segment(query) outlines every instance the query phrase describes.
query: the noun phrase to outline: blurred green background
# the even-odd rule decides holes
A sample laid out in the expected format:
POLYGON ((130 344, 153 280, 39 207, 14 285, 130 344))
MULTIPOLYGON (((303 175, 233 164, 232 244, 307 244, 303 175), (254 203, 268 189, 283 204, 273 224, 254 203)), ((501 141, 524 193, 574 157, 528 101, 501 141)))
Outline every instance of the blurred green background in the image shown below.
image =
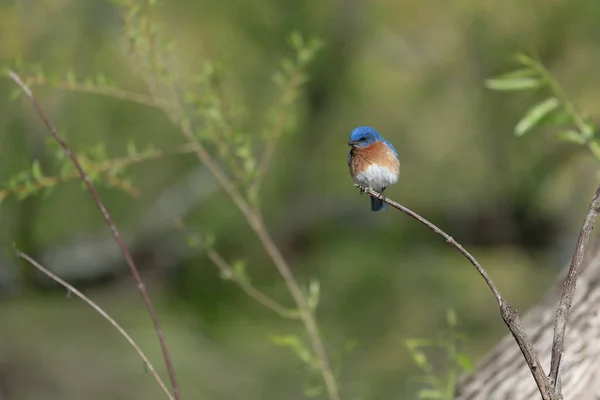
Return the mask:
MULTIPOLYGON (((456 308, 460 329, 469 338, 464 350, 476 361, 506 332, 493 297, 471 266, 445 242, 408 217, 394 211, 371 213, 368 199, 354 188, 346 166, 348 134, 358 125, 371 125, 396 146, 401 158, 401 180, 385 193, 439 225, 475 255, 513 305, 523 312, 545 292, 569 257, 598 177, 596 162, 584 149, 557 141, 553 131, 538 131, 517 140, 511 129, 537 95, 495 93, 484 88, 483 80, 513 67, 512 54, 523 51, 536 54, 560 81, 575 104, 594 120, 599 114, 600 3, 591 0, 463 1, 247 1, 169 0, 151 15, 176 44, 181 63, 188 71, 200 70, 207 57, 220 60, 228 74, 228 95, 245 108, 249 135, 260 131, 267 107, 276 96, 271 77, 290 50, 285 39, 294 29, 325 44, 309 68, 310 79, 297 101, 298 129, 282 138, 259 199, 267 226, 302 286, 318 278, 322 293, 317 315, 331 359, 339 366, 343 399, 412 399, 420 386, 412 380, 418 372, 403 344, 407 337, 434 337, 445 328, 446 310, 456 308), (350 342, 356 345, 350 353, 343 352, 350 342)), ((253 301, 231 282, 222 279, 216 266, 198 249, 190 249, 170 218, 179 215, 190 229, 214 233, 216 250, 230 262, 243 261, 255 287, 286 305, 293 304, 280 276, 237 208, 193 155, 181 154, 138 164, 127 171, 140 196, 102 186, 100 193, 131 248, 158 309, 185 399, 301 399, 306 385, 317 380, 288 349, 277 347, 268 339, 274 335, 303 334, 301 323, 282 319, 253 301)), ((47 196, 5 199, 0 209, 0 399, 154 399, 165 398, 134 352, 111 326, 86 305, 14 258, 13 243, 89 295, 117 319, 149 354, 158 370, 165 372, 155 332, 131 276, 97 208, 77 181, 59 185, 47 196)), ((102 73, 131 91, 145 92, 144 84, 123 50, 120 11, 109 1, 15 0, 0 5, 0 59, 7 65, 20 56, 24 70, 38 63, 64 77, 70 69, 83 77, 102 73)), ((51 85, 34 87, 42 105, 76 151, 104 143, 109 158, 125 156, 128 141, 169 149, 185 141, 164 114, 153 108, 95 95, 62 90, 51 85)), ((38 159, 45 173, 51 176, 53 153, 46 145, 48 134, 25 99, 9 100, 15 84, 6 79, 0 80, 0 182, 7 182, 38 159)))

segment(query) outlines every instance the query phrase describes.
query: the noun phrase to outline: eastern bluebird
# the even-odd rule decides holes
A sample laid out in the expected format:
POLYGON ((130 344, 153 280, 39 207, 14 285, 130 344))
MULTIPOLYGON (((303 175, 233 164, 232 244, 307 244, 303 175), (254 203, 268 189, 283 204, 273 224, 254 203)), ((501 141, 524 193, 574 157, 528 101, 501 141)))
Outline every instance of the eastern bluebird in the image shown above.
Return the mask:
MULTIPOLYGON (((382 138, 376 130, 367 126, 363 126, 353 130, 350 135, 350 141, 347 145, 352 147, 349 153, 347 161, 351 175, 357 184, 368 187, 382 194, 386 187, 397 182, 400 171, 400 164, 399 157, 395 149, 391 143, 382 138)), ((372 211, 378 211, 384 207, 384 201, 371 197, 371 207, 372 211)))

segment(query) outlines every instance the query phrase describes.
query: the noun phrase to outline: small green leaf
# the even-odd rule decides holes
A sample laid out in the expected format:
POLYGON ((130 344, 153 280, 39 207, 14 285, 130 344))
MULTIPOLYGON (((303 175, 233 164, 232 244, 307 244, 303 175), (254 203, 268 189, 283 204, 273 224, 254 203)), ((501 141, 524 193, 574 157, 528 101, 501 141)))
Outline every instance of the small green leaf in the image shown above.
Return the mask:
POLYGON ((541 119, 537 125, 538 127, 545 126, 558 126, 572 123, 573 121, 572 115, 568 112, 561 108, 550 114, 548 114, 541 119))
POLYGON ((554 97, 550 97, 540 102, 533 106, 528 110, 526 114, 516 126, 514 130, 515 135, 521 136, 531 129, 535 127, 542 118, 547 115, 558 107, 560 103, 559 100, 554 97))
POLYGON ((250 283, 249 277, 248 276, 246 272, 246 264, 244 260, 239 260, 234 262, 232 266, 235 274, 237 278, 244 282, 250 283))
POLYGON ((186 236, 186 242, 189 247, 193 248, 198 247, 201 243, 201 239, 198 235, 194 234, 193 234, 186 236))
POLYGON ((473 363, 471 359, 468 355, 461 353, 460 353, 456 355, 456 361, 459 366, 466 372, 470 373, 470 372, 474 371, 474 367, 473 363))
POLYGON ((498 79, 494 78, 485 80, 485 85, 488 89, 500 91, 515 91, 528 90, 538 88, 542 86, 546 82, 540 78, 528 77, 522 77, 520 78, 498 79))
POLYGON ((315 311, 317 307, 319 302, 320 292, 320 285, 318 281, 314 280, 310 282, 309 286, 307 302, 307 305, 311 311, 315 311))
POLYGON ((567 130, 562 132, 561 131, 558 135, 559 139, 564 141, 571 142, 582 145, 586 143, 586 139, 577 131, 573 130, 567 130))
POLYGON ((315 359, 312 353, 308 349, 306 345, 302 342, 298 336, 294 335, 284 335, 280 336, 273 336, 269 339, 277 346, 286 347, 292 350, 300 360, 313 369, 317 369, 318 364, 315 359))
POLYGON ((43 178, 43 173, 42 173, 40 164, 39 160, 35 160, 32 165, 32 177, 37 181, 38 181, 43 178))
POLYGON ((595 132, 594 126, 593 125, 589 123, 585 123, 583 128, 582 132, 581 132, 584 138, 588 140, 592 138, 595 132))
POLYGON ((524 65, 534 67, 537 65, 537 61, 533 58, 523 53, 517 53, 514 57, 517 62, 524 65))
POLYGON ((447 310, 446 314, 446 318, 448 326, 453 328, 457 326, 458 322, 456 313, 454 309, 451 308, 447 310))

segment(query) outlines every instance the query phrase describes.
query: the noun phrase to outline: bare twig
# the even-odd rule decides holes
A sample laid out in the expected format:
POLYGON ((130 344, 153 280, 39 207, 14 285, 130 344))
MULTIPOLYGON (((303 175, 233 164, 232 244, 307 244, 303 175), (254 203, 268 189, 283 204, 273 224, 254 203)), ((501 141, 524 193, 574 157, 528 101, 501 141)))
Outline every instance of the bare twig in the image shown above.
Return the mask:
POLYGON ((180 400, 180 390, 178 385, 163 331, 158 319, 157 315, 149 295, 137 268, 130 254, 128 249, 110 215, 99 196, 89 177, 83 169, 77 158, 68 145, 62 138, 37 101, 29 87, 25 84, 17 74, 9 70, 9 75, 14 82, 18 84, 30 100, 37 113, 45 125, 63 149, 66 155, 70 157, 81 178, 85 183, 95 202, 100 210, 115 238, 121 250, 141 293, 155 327, 161 347, 166 366, 172 385, 175 399, 180 400))
POLYGON ((576 244, 576 248, 572 258, 557 311, 555 322, 551 358, 550 377, 555 389, 560 388, 560 378, 559 374, 564 350, 564 342, 570 309, 572 305, 577 280, 588 242, 591 233, 596 219, 600 211, 600 186, 596 191, 594 195, 585 218, 576 244))
POLYGON ((40 271, 59 284, 66 288, 69 292, 74 294, 80 298, 95 310, 119 331, 119 332, 135 350, 143 361, 148 370, 153 376, 167 396, 171 400, 175 400, 146 355, 128 333, 109 315, 99 306, 94 302, 74 287, 50 271, 26 254, 22 252, 15 247, 17 257, 24 259, 40 271))
POLYGON ((516 309, 515 309, 505 301, 497 287, 484 269, 470 253, 454 239, 428 220, 411 210, 373 190, 359 185, 354 185, 368 195, 383 201, 391 206, 413 218, 424 225, 437 234, 441 236, 452 246, 458 251, 473 265, 489 287, 496 299, 499 306, 501 315, 503 319, 518 345, 521 350, 539 390, 543 400, 559 400, 563 398, 554 388, 549 379, 545 374, 537 355, 534 350, 531 342, 522 326, 516 309))

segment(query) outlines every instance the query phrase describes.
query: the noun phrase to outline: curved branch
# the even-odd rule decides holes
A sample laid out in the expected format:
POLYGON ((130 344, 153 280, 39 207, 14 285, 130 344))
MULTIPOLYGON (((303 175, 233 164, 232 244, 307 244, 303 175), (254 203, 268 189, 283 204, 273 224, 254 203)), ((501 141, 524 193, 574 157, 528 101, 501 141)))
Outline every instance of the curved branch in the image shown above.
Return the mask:
POLYGON ((505 301, 497 287, 484 269, 468 251, 454 239, 435 225, 413 211, 387 198, 383 195, 371 189, 360 186, 355 184, 355 186, 365 193, 384 202, 411 217, 442 237, 453 247, 463 255, 476 269, 488 286, 497 300, 500 310, 501 315, 503 319, 518 345, 525 359, 538 388, 543 400, 559 400, 563 398, 555 389, 546 375, 531 342, 521 324, 519 316, 516 309, 515 309, 505 301))
POLYGON ((560 380, 559 373, 562 357, 565 351, 564 342, 569 313, 571 308, 577 281, 588 242, 596 219, 600 211, 600 187, 598 187, 590 205, 582 226, 577 242, 575 251, 568 271, 556 316, 552 349, 550 373, 550 378, 552 381, 555 389, 560 387, 560 380))
POLYGON ((134 261, 116 226, 89 177, 82 167, 76 156, 60 135, 41 107, 30 89, 15 72, 9 70, 8 74, 15 83, 20 86, 23 91, 29 99, 38 115, 55 139, 63 149, 66 155, 70 157, 81 178, 84 182, 101 212, 114 236, 122 252, 140 291, 156 330, 158 336, 166 366, 172 384, 174 395, 177 400, 181 400, 180 392, 164 334, 152 302, 134 261))
POLYGON ((98 305, 74 287, 50 271, 26 254, 22 252, 15 247, 15 251, 18 257, 23 259, 30 263, 34 267, 65 288, 71 293, 75 294, 96 311, 119 331, 119 332, 135 350, 143 361, 148 370, 153 376, 167 396, 169 400, 174 400, 173 396, 170 392, 145 354, 129 334, 109 315, 98 305))

